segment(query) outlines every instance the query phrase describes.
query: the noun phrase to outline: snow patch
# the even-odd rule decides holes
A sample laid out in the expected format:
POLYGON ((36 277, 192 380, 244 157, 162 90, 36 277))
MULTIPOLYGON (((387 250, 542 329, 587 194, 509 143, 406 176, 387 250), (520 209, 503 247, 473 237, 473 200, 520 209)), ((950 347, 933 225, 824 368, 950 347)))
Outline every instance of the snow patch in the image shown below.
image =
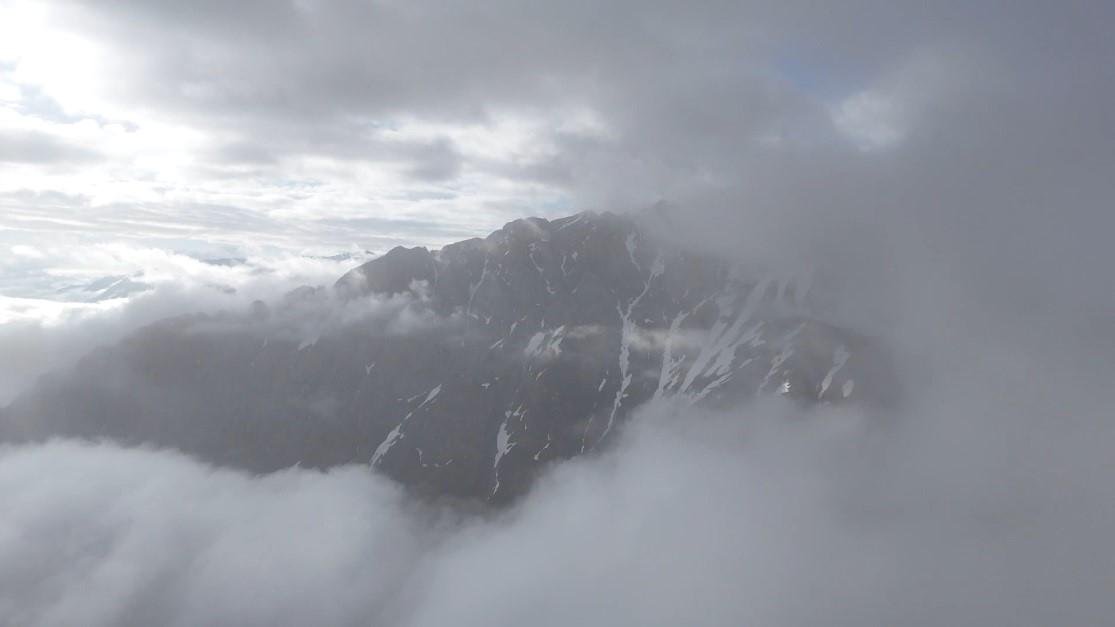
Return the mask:
POLYGON ((561 344, 565 338, 566 329, 563 325, 550 332, 541 331, 534 333, 523 352, 528 359, 552 358, 561 354, 561 344))
POLYGON ((740 310, 733 320, 731 313, 734 304, 728 294, 716 301, 722 314, 709 332, 709 340, 701 350, 691 366, 679 391, 690 396, 691 403, 698 401, 729 378, 738 348, 746 342, 756 346, 762 342, 761 333, 763 323, 759 322, 749 328, 745 326, 753 317, 770 283, 770 279, 764 279, 755 285, 747 294, 740 310), (698 377, 719 377, 716 381, 699 391, 693 390, 693 385, 698 377))
POLYGON ((517 443, 511 441, 511 436, 509 431, 508 424, 512 416, 519 416, 522 408, 521 404, 518 409, 513 412, 508 411, 505 415, 505 419, 501 424, 496 439, 496 453, 493 462, 493 470, 495 480, 491 494, 494 495, 498 492, 500 486, 499 469, 499 465, 504 456, 514 448, 517 443))
POLYGON ((528 357, 535 356, 539 351, 545 339, 546 334, 543 332, 536 332, 529 341, 524 352, 528 357))
POLYGON ((681 312, 671 322, 665 341, 658 385, 653 398, 656 400, 662 398, 668 388, 675 385, 681 374, 681 366, 685 356, 673 357, 673 339, 678 332, 682 323, 692 312, 681 312))
POLYGON ((442 387, 440 384, 428 392, 426 397, 423 401, 418 407, 419 408, 423 407, 435 399, 441 391, 442 387))
POLYGON ((636 233, 632 232, 627 237, 625 241, 625 246, 631 261, 636 268, 641 272, 641 266, 636 259, 635 254, 637 239, 636 233))
POLYGON ((470 285, 469 292, 469 298, 465 313, 466 318, 472 315, 472 310, 475 297, 480 288, 487 278, 489 270, 489 257, 485 256, 484 263, 482 269, 481 277, 476 284, 470 285))
POLYGON ((372 467, 377 467, 384 455, 403 437, 402 428, 406 421, 412 414, 408 414, 397 426, 390 431, 383 441, 379 444, 374 452, 370 463, 372 467))
MULTIPOLYGON (((630 363, 630 353, 632 341, 637 337, 640 327, 631 317, 634 310, 650 290, 653 283, 664 271, 664 264, 660 253, 656 258, 649 275, 640 294, 630 301, 624 309, 618 301, 615 307, 621 320, 621 343, 619 355, 620 382, 607 423, 600 437, 602 441, 610 432, 614 424, 616 416, 624 400, 627 396, 627 390, 632 380, 632 375, 629 371, 630 363)), ((634 251, 634 233, 628 237, 629 253, 634 251)), ((587 445, 587 439, 588 431, 582 441, 581 451, 584 452, 587 445)), ((638 266, 632 255, 632 261, 638 266)))
POLYGON ((842 344, 834 349, 833 364, 822 381, 818 398, 822 397, 830 387, 834 377, 838 372, 846 363, 850 356, 849 352, 842 344))
POLYGON ((855 385, 854 380, 850 379, 843 384, 842 388, 842 392, 843 398, 848 398, 853 393, 855 385))

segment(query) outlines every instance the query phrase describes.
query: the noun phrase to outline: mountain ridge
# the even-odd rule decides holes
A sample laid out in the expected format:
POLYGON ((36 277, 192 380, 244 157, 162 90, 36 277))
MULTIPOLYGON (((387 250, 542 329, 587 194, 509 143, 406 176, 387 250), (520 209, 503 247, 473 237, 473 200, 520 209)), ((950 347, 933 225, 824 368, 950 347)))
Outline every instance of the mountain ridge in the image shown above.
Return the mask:
POLYGON ((867 338, 826 323, 810 313, 810 281, 752 275, 730 261, 675 248, 631 216, 586 212, 551 221, 540 218, 516 219, 486 237, 466 240, 435 250, 397 247, 346 273, 330 288, 302 288, 273 304, 259 304, 248 313, 173 319, 145 329, 119 345, 88 356, 73 374, 54 376, 8 407, 0 431, 5 441, 60 436, 116 439, 178 448, 214 463, 266 473, 295 464, 324 468, 347 463, 366 463, 419 492, 504 503, 522 494, 543 466, 605 447, 634 409, 653 399, 671 398, 685 404, 724 408, 760 394, 775 394, 805 402, 871 401, 887 388, 876 347, 867 338))

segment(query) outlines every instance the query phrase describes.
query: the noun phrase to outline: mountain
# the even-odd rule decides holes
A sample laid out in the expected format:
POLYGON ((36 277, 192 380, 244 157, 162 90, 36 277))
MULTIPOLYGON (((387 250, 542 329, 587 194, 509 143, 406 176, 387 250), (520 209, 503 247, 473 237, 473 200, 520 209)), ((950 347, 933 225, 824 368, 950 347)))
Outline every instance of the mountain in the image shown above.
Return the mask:
POLYGON ((106 276, 86 283, 66 286, 57 290, 56 294, 62 300, 74 302, 99 302, 121 298, 127 298, 151 289, 151 285, 127 276, 106 276))
POLYGON ((7 440, 37 439, 57 435, 110 439, 178 448, 214 463, 265 473, 297 464, 321 468, 364 462, 422 493, 503 502, 523 493, 542 466, 606 446, 635 408, 655 398, 712 407, 729 406, 759 394, 779 394, 805 403, 883 400, 891 392, 883 353, 871 340, 828 323, 813 312, 809 281, 752 274, 735 263, 674 247, 639 219, 607 213, 583 213, 554 221, 537 218, 516 220, 485 238, 464 241, 436 250, 399 247, 350 271, 329 288, 300 288, 275 304, 255 303, 250 312, 178 317, 147 327, 117 346, 91 353, 73 371, 49 377, 6 409, 0 424, 0 437, 7 440))

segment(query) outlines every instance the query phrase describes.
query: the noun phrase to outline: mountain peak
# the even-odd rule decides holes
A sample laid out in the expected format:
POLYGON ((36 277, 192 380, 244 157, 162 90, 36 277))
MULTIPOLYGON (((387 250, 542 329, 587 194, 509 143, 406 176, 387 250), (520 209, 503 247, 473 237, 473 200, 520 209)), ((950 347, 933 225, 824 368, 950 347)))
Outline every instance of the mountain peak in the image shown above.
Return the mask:
POLYGON ((406 292, 414 281, 428 281, 433 277, 435 260, 430 251, 424 247, 409 248, 397 246, 386 253, 365 263, 342 276, 335 285, 347 293, 373 293, 389 295, 406 292))
POLYGON ((692 405, 728 406, 755 395, 776 395, 810 403, 876 399, 888 384, 871 341, 812 317, 806 304, 809 284, 749 273, 728 261, 680 249, 648 234, 636 216, 586 212, 554 220, 531 218, 512 221, 487 237, 467 240, 436 249, 397 247, 343 275, 335 288, 349 300, 413 293, 421 285, 421 298, 397 299, 423 324, 380 326, 359 320, 334 328, 317 319, 338 305, 325 290, 302 289, 298 308, 281 306, 217 326, 195 319, 158 328, 83 362, 81 376, 57 378, 13 404, 7 426, 20 425, 20 438, 65 435, 124 438, 179 448, 216 463, 266 472, 294 464, 323 467, 362 461, 420 491, 503 503, 522 493, 545 464, 606 446, 637 407, 659 398, 692 405), (161 390, 160 394, 135 397, 130 389, 161 390))

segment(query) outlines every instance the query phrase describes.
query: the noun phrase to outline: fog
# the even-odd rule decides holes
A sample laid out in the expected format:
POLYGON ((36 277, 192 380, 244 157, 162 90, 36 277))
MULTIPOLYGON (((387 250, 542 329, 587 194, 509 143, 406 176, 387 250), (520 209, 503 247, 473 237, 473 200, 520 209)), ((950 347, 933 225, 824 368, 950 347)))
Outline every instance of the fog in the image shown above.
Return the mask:
MULTIPOLYGON (((62 275, 47 283, 45 293, 29 293, 21 297, 0 298, 0 403, 1 407, 29 388, 45 373, 67 370, 96 347, 109 346, 148 324, 175 316, 245 311, 256 300, 275 304, 299 286, 329 284, 354 264, 352 260, 337 260, 286 254, 261 255, 224 266, 149 247, 118 243, 109 245, 42 251, 53 265, 49 270, 62 275), (134 276, 148 289, 137 294, 93 302, 56 300, 54 281, 82 284, 82 273, 91 271, 134 276)), ((319 316, 303 311, 290 312, 285 321, 286 332, 308 341, 320 334, 319 328, 336 328, 341 319, 359 317, 379 305, 370 301, 338 308, 324 308, 320 298, 303 305, 302 309, 317 307, 319 316)), ((0 263, 0 276, 21 263, 19 259, 0 263)), ((20 269, 43 274, 41 265, 20 269)))
MULTIPOLYGON (((212 135, 223 167, 331 153, 347 160, 361 151, 353 120, 410 118, 447 126, 496 124, 504 110, 535 120, 544 158, 475 156, 453 132, 449 144, 406 141, 374 159, 403 163, 423 185, 479 172, 494 187, 525 179, 550 191, 475 207, 477 226, 507 215, 542 213, 527 202, 557 190, 563 207, 649 211, 675 241, 777 271, 814 273, 830 318, 893 350, 902 402, 883 409, 852 404, 805 407, 767 398, 717 413, 660 402, 641 409, 612 449, 552 467, 525 498, 506 510, 479 512, 415 497, 361 465, 322 472, 296 468, 259 476, 210 467, 173 451, 66 440, 0 448, 0 623, 20 625, 124 624, 363 625, 1100 625, 1115 615, 1115 477, 1112 384, 1115 379, 1115 210, 1115 130, 1110 7, 1102 3, 852 3, 843 10, 806 3, 748 2, 683 9, 669 5, 470 10, 455 5, 427 24, 430 8, 385 7, 388 19, 361 31, 363 13, 345 3, 300 40, 299 16, 318 2, 269 13, 259 2, 208 8, 205 20, 179 14, 170 4, 78 11, 63 21, 99 40, 132 42, 137 28, 152 56, 126 63, 116 43, 104 48, 127 78, 118 94, 212 135), (169 28, 186 41, 214 45, 202 60, 149 38, 169 28), (270 54, 292 39, 285 73, 275 70, 270 54), (589 111, 596 122, 569 130, 568 110, 589 111)), ((50 371, 151 321, 180 312, 244 308, 255 298, 277 299, 296 282, 244 281, 235 296, 169 284, 124 306, 48 323, 34 320, 0 324, 0 406, 50 371)), ((378 312, 409 312, 405 302, 367 310, 326 299, 304 309, 293 306, 277 324, 306 341, 378 312)), ((285 205, 260 229, 278 238, 285 217, 303 224, 308 218, 285 205)), ((464 211, 440 206, 415 224, 464 211)), ((405 317, 401 328, 438 323, 405 317)))
POLYGON ((482 517, 409 500, 398 487, 358 466, 322 473, 295 469, 258 477, 210 468, 172 452, 67 442, 6 449, 0 454, 0 494, 7 506, 0 533, 0 611, 11 624, 71 625, 159 624, 638 625, 778 625, 949 624, 994 625, 1102 624, 1114 608, 1109 592, 1115 578, 1108 534, 1115 504, 1107 448, 1113 431, 1102 415, 1079 412, 1053 423, 1039 410, 982 407, 960 396, 953 402, 912 412, 905 423, 880 429, 854 409, 802 410, 774 401, 715 416, 658 405, 643 411, 612 453, 561 465, 512 510, 482 517))

